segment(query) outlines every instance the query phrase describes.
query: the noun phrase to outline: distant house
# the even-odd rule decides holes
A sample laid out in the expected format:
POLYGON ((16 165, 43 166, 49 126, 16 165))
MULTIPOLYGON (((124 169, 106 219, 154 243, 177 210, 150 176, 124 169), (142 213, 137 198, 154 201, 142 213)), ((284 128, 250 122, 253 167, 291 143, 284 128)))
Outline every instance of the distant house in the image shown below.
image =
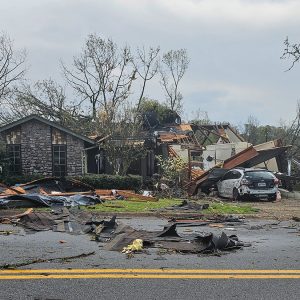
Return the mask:
POLYGON ((6 125, 0 128, 0 139, 5 143, 10 163, 10 174, 40 174, 48 176, 55 176, 78 175, 84 173, 83 153, 85 149, 95 145, 93 140, 85 136, 79 134, 56 123, 35 115, 32 115, 6 125))

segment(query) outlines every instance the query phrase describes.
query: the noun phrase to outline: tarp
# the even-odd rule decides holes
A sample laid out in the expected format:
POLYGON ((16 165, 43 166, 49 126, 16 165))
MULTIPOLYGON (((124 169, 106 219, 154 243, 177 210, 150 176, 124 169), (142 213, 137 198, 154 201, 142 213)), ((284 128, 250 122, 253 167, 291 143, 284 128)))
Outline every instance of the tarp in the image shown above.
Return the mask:
POLYGON ((94 205, 102 202, 98 196, 88 195, 83 195, 77 194, 79 195, 65 196, 51 196, 39 194, 21 194, 23 195, 18 195, 4 196, 0 198, 0 208, 16 208, 37 207, 41 207, 64 206, 68 206, 89 205, 94 205))

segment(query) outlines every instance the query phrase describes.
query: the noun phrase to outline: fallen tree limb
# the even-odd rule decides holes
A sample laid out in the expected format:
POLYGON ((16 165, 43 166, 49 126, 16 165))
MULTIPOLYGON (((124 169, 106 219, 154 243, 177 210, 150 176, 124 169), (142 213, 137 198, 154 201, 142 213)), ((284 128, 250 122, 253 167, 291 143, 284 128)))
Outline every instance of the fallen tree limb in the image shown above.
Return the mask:
POLYGON ((37 263, 40 263, 54 261, 61 261, 79 258, 90 256, 95 254, 95 251, 92 252, 79 254, 79 255, 64 257, 55 258, 43 259, 39 258, 39 259, 32 260, 25 262, 18 263, 14 264, 8 264, 0 265, 0 269, 16 269, 16 268, 25 266, 37 263))

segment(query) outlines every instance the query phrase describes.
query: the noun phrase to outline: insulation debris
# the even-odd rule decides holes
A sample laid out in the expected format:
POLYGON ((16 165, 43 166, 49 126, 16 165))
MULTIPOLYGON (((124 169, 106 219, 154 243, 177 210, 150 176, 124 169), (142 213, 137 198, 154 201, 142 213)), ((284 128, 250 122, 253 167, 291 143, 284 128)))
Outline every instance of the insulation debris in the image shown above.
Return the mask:
POLYGON ((110 200, 117 199, 119 200, 126 199, 130 201, 146 201, 155 202, 159 200, 157 198, 152 196, 153 195, 144 195, 138 194, 133 191, 127 190, 114 190, 116 189, 108 190, 96 189, 96 191, 95 191, 97 195, 101 196, 101 199, 105 199, 110 200))
POLYGON ((133 243, 123 248, 122 253, 128 254, 134 252, 142 251, 143 249, 143 240, 141 239, 136 239, 132 242, 133 243))

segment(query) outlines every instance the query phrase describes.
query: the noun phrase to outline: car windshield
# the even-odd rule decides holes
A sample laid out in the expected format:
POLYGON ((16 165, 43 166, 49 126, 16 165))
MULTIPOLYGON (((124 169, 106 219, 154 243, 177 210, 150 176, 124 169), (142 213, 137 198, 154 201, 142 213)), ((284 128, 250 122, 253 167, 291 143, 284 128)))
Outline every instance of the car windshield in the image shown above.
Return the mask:
POLYGON ((248 179, 274 179, 274 175, 270 172, 266 171, 247 171, 249 172, 245 172, 244 176, 248 179))

